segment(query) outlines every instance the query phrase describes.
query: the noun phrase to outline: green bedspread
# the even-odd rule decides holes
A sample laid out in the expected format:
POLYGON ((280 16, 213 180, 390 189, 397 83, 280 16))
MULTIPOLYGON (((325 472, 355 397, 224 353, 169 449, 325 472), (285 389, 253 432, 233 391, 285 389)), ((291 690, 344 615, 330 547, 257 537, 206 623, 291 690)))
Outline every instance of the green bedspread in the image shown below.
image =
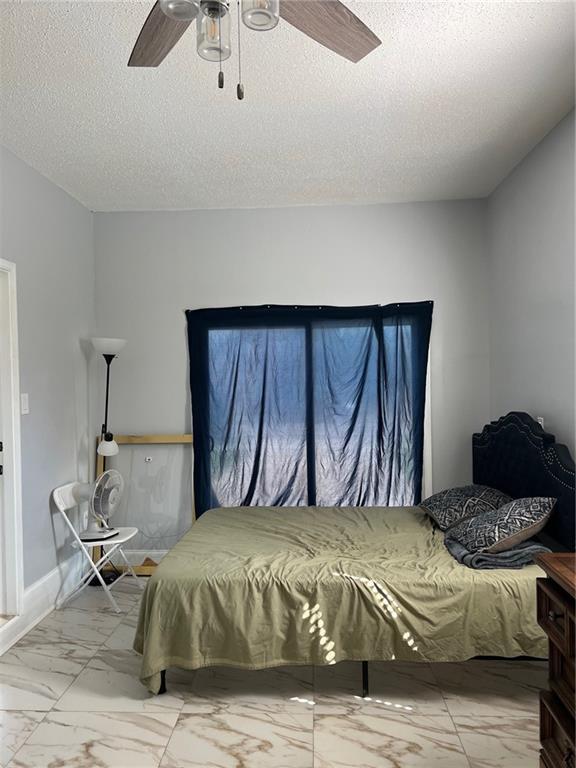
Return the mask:
POLYGON ((159 691, 161 669, 172 667, 191 669, 215 665, 260 668, 289 664, 324 664, 346 659, 364 660, 459 661, 478 655, 518 656, 547 656, 547 640, 536 622, 536 578, 543 573, 535 564, 520 570, 475 571, 457 563, 444 547, 442 532, 436 531, 420 508, 274 508, 250 507, 217 509, 206 512, 160 563, 143 596, 134 648, 143 655, 141 679, 151 692, 159 691))

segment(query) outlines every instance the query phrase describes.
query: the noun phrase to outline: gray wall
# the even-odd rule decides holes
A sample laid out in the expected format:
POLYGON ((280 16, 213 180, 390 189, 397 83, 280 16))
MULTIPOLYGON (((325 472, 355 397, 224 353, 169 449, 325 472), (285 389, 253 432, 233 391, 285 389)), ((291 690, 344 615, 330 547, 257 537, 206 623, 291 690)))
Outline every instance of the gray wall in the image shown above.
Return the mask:
POLYGON ((436 303, 433 323, 431 380, 433 453, 433 482, 439 488, 470 479, 470 434, 486 422, 489 405, 487 275, 485 255, 485 202, 468 201, 352 207, 326 207, 261 210, 95 214, 97 317, 99 333, 128 338, 128 344, 113 368, 112 423, 116 431, 139 432, 182 431, 190 428, 184 310, 188 308, 267 303, 327 303, 347 305, 434 299, 436 303))
POLYGON ((263 210, 109 214, 93 214, 4 149, 0 158, 0 256, 18 264, 21 390, 30 394, 31 414, 22 418, 25 581, 29 585, 69 555, 64 533, 48 511, 50 489, 75 477, 88 478, 92 461, 92 440, 99 426, 104 369, 101 360, 92 361, 91 377, 79 339, 93 333, 126 337, 130 342, 112 368, 111 424, 117 432, 189 431, 190 425, 184 309, 270 302, 355 304, 434 299, 435 305, 431 353, 433 476, 435 489, 470 480, 470 435, 488 419, 516 408, 545 417, 547 426, 574 449, 574 260, 573 115, 564 120, 519 166, 488 201, 263 210), (89 402, 97 414, 89 425, 89 402))
POLYGON ((490 235, 489 239, 490 287, 488 295, 491 323, 491 358, 490 410, 493 418, 511 410, 526 410, 534 416, 544 416, 546 428, 551 431, 574 452, 575 417, 574 359, 574 117, 573 111, 527 156, 491 197, 489 209, 490 235))
POLYGON ((5 149, 0 148, 0 257, 17 264, 21 390, 30 394, 30 414, 22 417, 23 532, 25 585, 30 584, 48 572, 71 553, 60 521, 51 514, 49 503, 51 490, 58 485, 88 474, 89 437, 87 364, 79 342, 80 337, 89 335, 94 325, 94 274, 92 213, 5 149))

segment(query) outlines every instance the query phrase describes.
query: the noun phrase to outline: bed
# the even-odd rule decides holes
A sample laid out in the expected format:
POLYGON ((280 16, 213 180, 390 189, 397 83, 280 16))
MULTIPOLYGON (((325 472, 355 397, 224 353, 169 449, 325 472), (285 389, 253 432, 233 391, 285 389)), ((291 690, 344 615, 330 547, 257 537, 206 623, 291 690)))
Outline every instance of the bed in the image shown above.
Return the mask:
MULTIPOLYGON (((517 570, 475 571, 457 563, 444 547, 443 536, 420 508, 247 507, 214 509, 205 513, 163 560, 147 586, 141 606, 134 647, 142 656, 141 680, 153 694, 162 690, 164 670, 170 667, 193 669, 209 666, 230 666, 253 669, 295 664, 333 664, 343 660, 461 661, 476 656, 547 656, 547 641, 536 621, 536 578, 543 574, 536 564, 517 570)), ((540 537, 552 549, 574 549, 574 464, 568 452, 526 414, 512 412, 473 437, 474 482, 495 486, 513 496, 552 495, 559 499, 556 510, 540 537)))

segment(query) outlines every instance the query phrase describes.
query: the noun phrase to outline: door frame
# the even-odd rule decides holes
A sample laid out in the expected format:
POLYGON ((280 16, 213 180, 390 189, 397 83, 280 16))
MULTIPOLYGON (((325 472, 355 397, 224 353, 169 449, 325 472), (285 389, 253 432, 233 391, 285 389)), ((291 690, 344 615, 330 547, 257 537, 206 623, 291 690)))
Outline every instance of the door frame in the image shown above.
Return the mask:
POLYGON ((6 612, 10 615, 20 615, 23 610, 23 597, 24 589, 23 566, 22 507, 20 405, 16 266, 13 262, 0 259, 0 272, 7 276, 8 318, 6 360, 0 360, 2 367, 6 364, 6 387, 1 389, 4 455, 9 457, 8 463, 4 458, 4 472, 3 476, 4 494, 2 529, 4 534, 0 543, 0 559, 3 570, 3 586, 6 591, 6 612), (13 499, 13 504, 6 503, 8 499, 13 499))

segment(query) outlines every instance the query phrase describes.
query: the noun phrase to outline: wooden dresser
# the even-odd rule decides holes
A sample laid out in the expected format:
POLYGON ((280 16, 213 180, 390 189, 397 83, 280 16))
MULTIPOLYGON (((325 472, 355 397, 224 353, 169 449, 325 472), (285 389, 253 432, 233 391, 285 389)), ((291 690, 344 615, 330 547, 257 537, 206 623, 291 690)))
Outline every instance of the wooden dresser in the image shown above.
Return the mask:
POLYGON ((540 761, 541 768, 576 768, 575 747, 575 604, 576 582, 576 555, 572 553, 551 553, 538 556, 536 562, 547 574, 547 578, 538 578, 537 583, 537 600, 538 622, 549 638, 549 690, 540 692, 540 738, 541 742, 540 761))

